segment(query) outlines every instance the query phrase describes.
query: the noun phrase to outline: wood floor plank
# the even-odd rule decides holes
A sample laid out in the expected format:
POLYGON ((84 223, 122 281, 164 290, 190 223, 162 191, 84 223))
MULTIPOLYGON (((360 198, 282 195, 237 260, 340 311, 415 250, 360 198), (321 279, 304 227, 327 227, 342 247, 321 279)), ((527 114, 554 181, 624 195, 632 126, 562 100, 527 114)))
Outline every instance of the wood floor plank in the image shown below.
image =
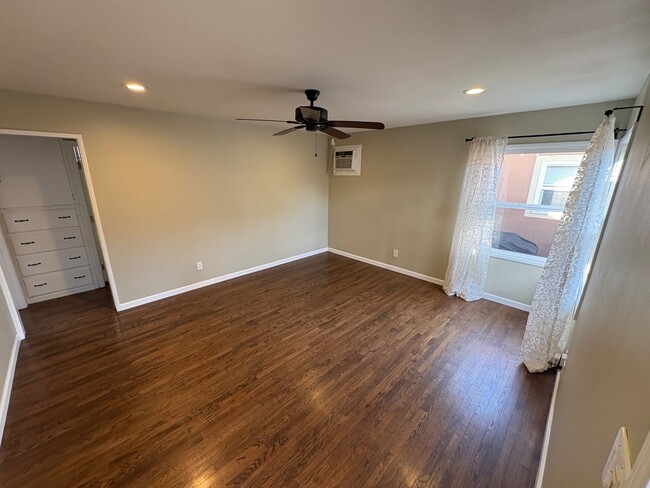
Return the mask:
POLYGON ((119 313, 114 311, 106 288, 33 305, 21 313, 28 336, 21 346, 3 445, 0 449, 0 487, 142 486, 147 487, 531 487, 534 483, 554 378, 553 374, 529 375, 521 365, 519 349, 527 314, 489 301, 468 303, 445 295, 438 286, 331 254, 323 254, 119 313))

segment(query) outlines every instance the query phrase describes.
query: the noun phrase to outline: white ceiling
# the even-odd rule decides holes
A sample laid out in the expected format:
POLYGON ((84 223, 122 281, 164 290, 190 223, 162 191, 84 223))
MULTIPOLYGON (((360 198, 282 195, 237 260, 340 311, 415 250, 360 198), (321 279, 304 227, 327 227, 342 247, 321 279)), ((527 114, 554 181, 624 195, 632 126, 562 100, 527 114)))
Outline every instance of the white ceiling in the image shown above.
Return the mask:
POLYGON ((293 118, 293 109, 305 101, 302 90, 313 87, 322 91, 319 103, 330 111, 330 119, 380 120, 393 127, 485 115, 581 104, 636 96, 650 67, 650 0, 635 0, 179 0, 0 0, 0 87, 45 94, 232 119, 236 117, 293 118), (151 89, 144 95, 128 93, 120 83, 139 79, 151 89), (485 86, 488 92, 475 98, 461 94, 463 89, 476 85, 485 86))

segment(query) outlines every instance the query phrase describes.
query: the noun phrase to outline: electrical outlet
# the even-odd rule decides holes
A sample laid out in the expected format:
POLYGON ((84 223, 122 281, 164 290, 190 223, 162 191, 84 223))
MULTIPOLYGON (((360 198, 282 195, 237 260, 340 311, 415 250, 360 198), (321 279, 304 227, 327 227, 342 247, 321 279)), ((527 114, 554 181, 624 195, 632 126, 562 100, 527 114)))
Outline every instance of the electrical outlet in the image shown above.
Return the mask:
POLYGON ((196 263, 196 267, 198 271, 203 270, 203 265, 202 261, 197 261, 196 263))
POLYGON ((393 252, 393 257, 398 258, 399 254, 399 251, 396 249, 394 249, 393 252))

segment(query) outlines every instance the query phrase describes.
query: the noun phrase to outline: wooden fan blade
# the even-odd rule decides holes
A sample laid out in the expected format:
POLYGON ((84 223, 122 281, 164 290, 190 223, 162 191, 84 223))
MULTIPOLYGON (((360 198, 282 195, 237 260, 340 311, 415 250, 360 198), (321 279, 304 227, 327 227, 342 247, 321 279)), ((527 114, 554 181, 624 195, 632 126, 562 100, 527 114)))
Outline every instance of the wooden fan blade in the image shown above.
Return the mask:
POLYGON ((329 135, 338 139, 343 139, 348 138, 351 136, 350 135, 346 133, 331 127, 327 127, 325 128, 319 128, 318 130, 329 135))
POLYGON ((273 136, 279 136, 284 135, 297 130, 301 129, 305 127, 304 125, 300 125, 300 126, 293 127, 273 134, 273 136))
POLYGON ((295 121, 290 121, 271 119, 265 119, 245 118, 237 118, 234 120, 243 121, 259 121, 272 122, 276 122, 292 124, 299 124, 299 122, 295 121))
POLYGON ((319 121, 320 119, 320 111, 308 107, 300 106, 300 111, 304 119, 314 121, 319 121))
POLYGON ((328 125, 332 127, 358 128, 370 129, 381 130, 385 128, 384 124, 380 122, 353 121, 329 121, 328 125))

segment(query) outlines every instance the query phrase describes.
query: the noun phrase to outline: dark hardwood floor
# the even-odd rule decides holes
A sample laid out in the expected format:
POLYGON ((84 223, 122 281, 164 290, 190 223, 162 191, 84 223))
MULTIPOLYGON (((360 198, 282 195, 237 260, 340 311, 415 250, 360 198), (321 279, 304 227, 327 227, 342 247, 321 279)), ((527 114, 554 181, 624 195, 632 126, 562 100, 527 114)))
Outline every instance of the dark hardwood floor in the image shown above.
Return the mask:
POLYGON ((527 314, 486 300, 470 303, 444 295, 441 287, 331 254, 323 254, 117 314, 105 289, 30 306, 22 315, 28 336, 21 346, 0 461, 0 487, 142 486, 181 487, 532 487, 535 480, 554 374, 529 375, 520 363, 519 349, 527 314))

